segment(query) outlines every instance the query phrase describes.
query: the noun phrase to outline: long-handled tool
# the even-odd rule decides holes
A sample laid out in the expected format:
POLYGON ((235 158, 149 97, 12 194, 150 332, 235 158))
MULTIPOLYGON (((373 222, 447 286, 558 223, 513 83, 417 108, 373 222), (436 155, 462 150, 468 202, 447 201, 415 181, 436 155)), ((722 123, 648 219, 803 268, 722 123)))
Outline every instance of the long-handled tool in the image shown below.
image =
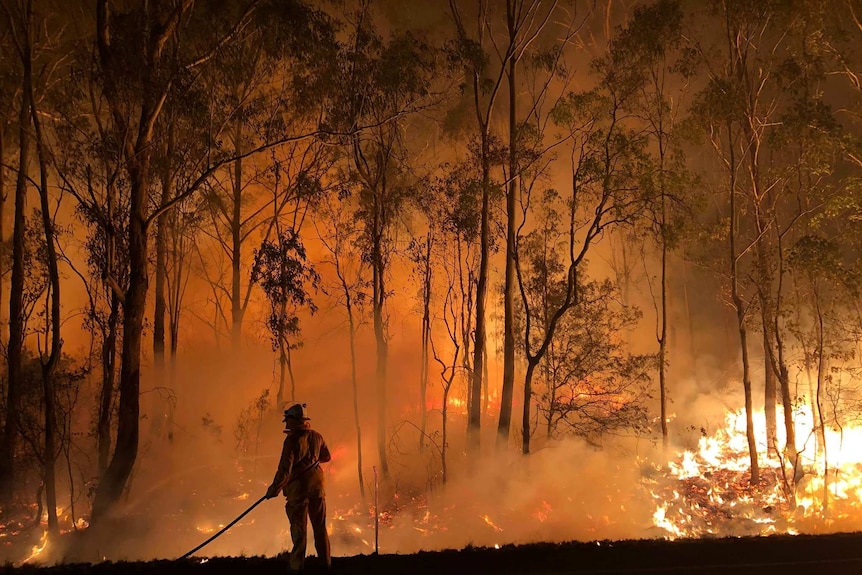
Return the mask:
POLYGON ((264 495, 241 514, 228 524, 201 544, 184 554, 178 559, 184 559, 190 556, 220 536, 266 499, 266 495, 264 495))

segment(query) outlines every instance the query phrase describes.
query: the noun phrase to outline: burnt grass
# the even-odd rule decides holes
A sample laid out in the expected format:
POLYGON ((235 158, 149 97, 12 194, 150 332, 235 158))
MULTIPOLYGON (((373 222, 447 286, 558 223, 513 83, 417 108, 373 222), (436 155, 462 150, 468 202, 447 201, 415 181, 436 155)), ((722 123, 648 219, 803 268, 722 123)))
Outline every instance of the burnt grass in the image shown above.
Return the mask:
MULTIPOLYGON (((506 545, 500 548, 471 548, 401 555, 363 555, 333 558, 333 574, 413 575, 493 574, 638 573, 661 574, 702 573, 719 574, 730 573, 766 575, 779 574, 862 574, 862 533, 784 536, 708 539, 575 542, 555 544, 506 545)), ((286 558, 244 557, 196 557, 185 560, 159 560, 144 562, 106 562, 93 564, 79 563, 41 567, 28 565, 0 567, 0 575, 75 575, 83 573, 107 575, 211 575, 252 573, 256 575, 282 575, 287 572, 286 558)), ((304 572, 311 574, 324 572, 311 556, 304 572)))

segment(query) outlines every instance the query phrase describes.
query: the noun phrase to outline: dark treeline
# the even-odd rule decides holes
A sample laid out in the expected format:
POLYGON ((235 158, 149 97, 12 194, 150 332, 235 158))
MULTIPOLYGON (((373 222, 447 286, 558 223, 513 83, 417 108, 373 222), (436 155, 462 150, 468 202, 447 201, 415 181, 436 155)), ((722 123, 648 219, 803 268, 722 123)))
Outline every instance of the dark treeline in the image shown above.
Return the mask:
POLYGON ((714 355, 741 388, 746 412, 751 484, 759 484, 763 457, 778 461, 778 476, 789 502, 804 475, 830 471, 824 435, 859 418, 860 280, 860 60, 862 8, 853 0, 659 0, 626 7, 611 0, 454 0, 416 3, 363 0, 189 0, 111 1, 0 0, 0 217, 3 335, 0 453, 0 508, 6 519, 45 508, 49 533, 59 533, 58 505, 95 524, 117 509, 142 456, 142 388, 159 390, 153 434, 172 435, 183 338, 198 337, 236 360, 238 378, 254 325, 263 326, 278 365, 273 386, 238 416, 238 446, 248 445, 255 422, 304 394, 296 363, 316 352, 303 345, 303 332, 321 308, 344 319, 334 355, 351 366, 339 396, 351 407, 359 492, 364 499, 369 465, 391 482, 396 397, 410 397, 411 450, 428 459, 429 484, 441 482, 480 452, 530 451, 564 436, 580 436, 599 449, 613 435, 639 435, 668 450, 675 443, 673 399, 703 353, 714 355), (418 349, 412 378, 393 377, 392 343, 418 349), (363 464, 363 415, 373 402, 375 458, 363 464), (394 330, 393 315, 407 308, 417 322, 415 335, 394 330), (816 445, 818 469, 806 468, 799 451, 810 441, 816 445), (757 445, 754 413, 764 407, 767 445, 757 445), (813 438, 796 438, 797 419, 809 419, 813 438), (373 358, 356 353, 363 336, 373 340, 373 358), (190 288, 207 296, 189 302, 190 288))

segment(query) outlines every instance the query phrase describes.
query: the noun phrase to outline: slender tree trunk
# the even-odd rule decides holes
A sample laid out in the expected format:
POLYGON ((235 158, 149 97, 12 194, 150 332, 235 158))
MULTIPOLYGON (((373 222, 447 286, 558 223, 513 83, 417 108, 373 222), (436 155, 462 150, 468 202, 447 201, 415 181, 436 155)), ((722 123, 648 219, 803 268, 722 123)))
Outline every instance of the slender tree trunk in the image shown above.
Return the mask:
POLYGON ((429 343, 431 330, 430 311, 432 275, 431 257, 432 241, 432 232, 430 227, 426 237, 426 252, 424 256, 423 299, 423 311, 421 331, 421 338, 420 393, 420 402, 421 418, 419 440, 419 453, 424 452, 427 421, 427 411, 426 400, 429 371, 429 343))
POLYGON ((115 383, 116 344, 120 301, 116 293, 110 291, 110 311, 101 350, 102 377, 97 428, 98 448, 98 468, 100 478, 104 475, 107 469, 110 454, 111 442, 111 427, 114 387, 115 383))
MULTIPOLYGON (((243 188, 242 184, 243 170, 243 160, 239 157, 234 163, 232 218, 231 219, 231 295, 232 329, 232 344, 234 353, 238 353, 241 348, 242 341, 242 327, 244 312, 241 290, 241 231, 243 188)), ((234 136, 235 156, 240 156, 242 152, 242 122, 238 119, 234 136)))
MULTIPOLYGON (((7 125, 5 115, 0 120, 0 306, 2 306, 4 291, 4 276, 3 267, 5 264, 6 253, 5 234, 5 209, 7 196, 6 187, 6 129, 7 125)), ((0 313, 0 326, 7 326, 5 327, 0 327, 0 344, 2 344, 5 337, 8 337, 5 331, 8 326, 8 322, 2 320, 2 313, 0 313)))
POLYGON ((26 202, 30 144, 29 115, 30 111, 29 92, 24 90, 21 96, 21 107, 19 111, 19 154, 15 193, 9 309, 9 337, 7 350, 8 374, 7 401, 7 413, 2 440, 0 444, 0 507, 6 511, 11 503, 16 479, 15 453, 20 433, 20 408, 22 393, 22 358, 25 320, 23 303, 24 289, 24 242, 26 227, 26 202))
POLYGON ((444 388, 443 397, 443 402, 441 410, 442 419, 441 430, 441 439, 442 443, 441 450, 441 465, 442 483, 445 485, 448 479, 447 452, 448 428, 448 398, 450 389, 450 385, 444 388))
POLYGON ((484 344, 483 355, 483 383, 482 387, 483 391, 482 402, 482 413, 484 417, 488 416, 490 404, 490 394, 489 385, 490 379, 489 370, 488 347, 488 341, 486 337, 484 344))
POLYGON ((824 385, 826 360, 824 358, 825 353, 824 344, 824 329, 823 314, 820 305, 820 300, 818 291, 815 286, 814 292, 815 312, 817 315, 818 358, 816 393, 816 402, 819 433, 823 439, 822 443, 823 463, 823 495, 822 508, 824 515, 828 509, 829 491, 829 481, 828 448, 825 438, 825 418, 823 413, 822 396, 824 385))
POLYGON ((770 359, 772 354, 770 340, 767 330, 766 323, 768 320, 766 313, 762 313, 762 320, 764 323, 764 328, 762 333, 764 352, 764 405, 767 449, 768 453, 776 453, 778 449, 777 442, 776 393, 776 380, 773 367, 774 363, 770 359))
POLYGON ((738 256, 736 248, 737 221, 738 215, 736 211, 736 198, 735 153, 733 147, 733 138, 732 129, 728 126, 728 140, 730 144, 730 209, 729 250, 731 293, 732 299, 736 314, 742 358, 744 396, 746 417, 746 434, 750 458, 750 485, 756 485, 759 481, 759 470, 757 450, 754 432, 752 388, 750 377, 750 368, 747 337, 747 331, 745 325, 745 307, 738 289, 738 256))
POLYGON ((48 533, 53 537, 59 536, 59 529, 57 513, 56 472, 55 466, 58 453, 56 446, 56 406, 55 375, 61 352, 61 322, 60 279, 54 229, 48 194, 48 183, 47 152, 44 147, 44 139, 36 107, 33 86, 30 31, 32 11, 32 3, 28 1, 25 6, 26 13, 24 23, 23 62, 24 90, 28 92, 29 107, 34 133, 40 178, 39 189, 41 217, 46 245, 46 254, 50 295, 50 310, 47 323, 50 330, 50 352, 46 361, 42 362, 42 372, 44 399, 44 477, 47 513, 48 533))
POLYGON ((793 415, 794 410, 791 396, 789 372, 786 361, 784 340, 779 323, 779 315, 776 310, 781 309, 783 296, 785 272, 784 264, 785 259, 782 233, 778 233, 777 242, 778 262, 776 298, 775 312, 772 318, 773 323, 772 328, 775 341, 775 363, 773 369, 777 366, 777 376, 781 399, 786 440, 785 447, 785 456, 791 463, 794 485, 793 500, 795 504, 795 487, 802 478, 802 467, 799 463, 799 458, 796 443, 796 436, 795 423, 793 415))
MULTIPOLYGON (((556 377, 548 359, 545 360, 545 374, 548 391, 548 409, 546 419, 546 438, 551 439, 553 428, 553 417, 555 412, 556 390, 557 392, 556 377)), ((553 345, 550 347, 551 355, 554 356, 553 345)))
MULTIPOLYGON (((155 294, 153 328, 153 346, 155 385, 159 387, 165 387, 165 327, 167 312, 167 295, 166 291, 167 277, 167 236, 170 219, 170 214, 166 212, 158 217, 156 223, 156 233, 155 294)), ((164 167, 161 176, 161 205, 165 204, 172 198, 172 189, 171 160, 173 152, 173 122, 168 121, 168 133, 165 149, 164 167)), ((152 402, 154 409, 152 427, 152 432, 158 435, 162 432, 164 411, 158 394, 154 394, 152 402)))
POLYGON ((378 412, 377 443, 378 455, 383 478, 388 479, 389 474, 388 470, 386 429, 387 425, 387 380, 388 344, 386 337, 383 313, 383 309, 385 302, 385 291, 383 249, 384 218, 382 211, 386 208, 379 204, 383 201, 380 196, 376 196, 374 206, 373 238, 372 255, 373 283, 373 323, 376 345, 376 375, 378 412))
MULTIPOLYGON (((185 261, 186 248, 184 239, 183 222, 179 220, 175 211, 170 216, 170 228, 172 239, 172 249, 168 255, 172 263, 173 286, 170 292, 169 304, 169 318, 170 352, 168 370, 168 385, 171 390, 177 390, 177 368, 178 346, 182 304, 182 300, 184 295, 185 261)), ((169 441, 173 439, 173 432, 175 417, 175 404, 171 403, 167 406, 166 425, 166 433, 169 441)))
POLYGON ((530 454, 531 429, 530 424, 531 418, 532 380, 535 368, 538 363, 538 359, 528 359, 524 382, 524 398, 522 416, 522 454, 530 454))
MULTIPOLYGON (((659 345, 659 372, 660 406, 662 441, 663 450, 667 452, 669 445, 669 438, 667 400, 667 383, 666 379, 667 361, 667 259, 668 253, 667 240, 663 236, 661 250, 661 311, 659 345)), ((662 233, 666 225, 666 199, 663 192, 661 201, 662 217, 662 233)))
POLYGON ((54 537, 59 535, 57 510, 56 475, 55 465, 58 452, 56 445, 56 436, 57 430, 55 376, 62 348, 61 325, 60 279, 54 229, 48 197, 48 175, 46 152, 43 145, 43 136, 32 92, 31 66, 28 54, 25 64, 25 83, 31 92, 30 97, 37 152, 40 170, 40 191, 41 216, 46 243, 47 263, 51 295, 50 324, 51 339, 49 356, 42 366, 45 416, 44 475, 48 528, 49 534, 54 537))
POLYGON ((290 342, 288 340, 285 344, 286 354, 286 362, 287 372, 290 384, 291 394, 291 402, 296 402, 296 383, 294 373, 292 367, 292 359, 290 342))
POLYGON ((365 489, 362 471, 362 440, 359 411, 359 401, 355 339, 356 328, 353 313, 352 300, 349 287, 342 276, 342 287, 345 294, 349 328, 349 344, 351 364, 351 379, 353 395, 353 407, 357 444, 357 473, 359 486, 360 496, 363 502, 365 501, 365 489))
POLYGON ((279 335, 278 343, 279 351, 279 385, 277 393, 276 402, 277 406, 284 406, 284 401, 285 390, 287 375, 287 365, 288 363, 286 350, 287 344, 283 336, 279 335))
POLYGON ((486 331, 486 320, 485 315, 490 248, 489 194, 490 190, 490 159, 489 138, 487 132, 483 130, 481 147, 482 175, 482 201, 480 231, 480 252, 479 271, 476 284, 475 333, 469 397, 467 439, 468 449, 475 454, 480 450, 481 434, 481 400, 486 331))
MULTIPOLYGON (((503 449, 507 445, 510 432, 512 405, 514 392, 515 360, 514 354, 515 342, 514 308, 515 304, 515 275, 516 209, 518 188, 517 129, 516 54, 511 48, 508 61, 509 113, 509 153, 508 157, 509 183, 506 198, 507 229, 504 289, 504 304, 503 379, 501 391, 500 415, 498 424, 497 447, 503 449)), ((516 19, 514 1, 507 0, 507 20, 510 47, 516 44, 516 19)))

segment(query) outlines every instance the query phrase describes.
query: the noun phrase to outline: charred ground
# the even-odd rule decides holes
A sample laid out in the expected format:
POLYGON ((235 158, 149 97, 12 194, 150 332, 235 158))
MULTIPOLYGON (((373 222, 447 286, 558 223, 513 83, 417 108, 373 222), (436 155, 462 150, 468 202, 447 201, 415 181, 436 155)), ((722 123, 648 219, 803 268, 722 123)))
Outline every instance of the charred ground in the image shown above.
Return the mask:
MULTIPOLYGON (((575 542, 556 544, 507 545, 500 548, 472 548, 402 555, 363 555, 333 558, 334 573, 391 575, 408 573, 412 575, 468 573, 473 574, 515 573, 522 574, 607 573, 640 573, 663 574, 679 573, 798 574, 857 574, 862 572, 862 533, 807 535, 665 541, 659 540, 575 542)), ((4 575, 75 575, 79 573, 161 575, 209 575, 245 573, 281 575, 286 571, 286 562, 280 557, 218 557, 206 559, 198 558, 180 561, 118 562, 65 564, 48 567, 26 565, 21 567, 5 566, 0 571, 4 575)), ((312 557, 307 572, 321 572, 312 557)))

